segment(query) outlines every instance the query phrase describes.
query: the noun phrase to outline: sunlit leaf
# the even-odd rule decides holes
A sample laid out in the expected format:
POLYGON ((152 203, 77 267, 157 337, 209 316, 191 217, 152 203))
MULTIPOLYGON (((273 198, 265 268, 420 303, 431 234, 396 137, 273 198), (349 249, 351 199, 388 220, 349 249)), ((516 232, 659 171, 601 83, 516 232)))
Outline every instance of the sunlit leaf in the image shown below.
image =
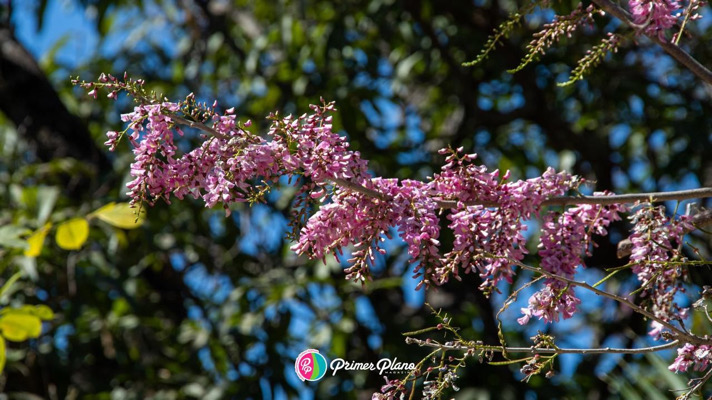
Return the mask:
POLYGON ((41 252, 43 247, 44 241, 52 225, 51 223, 47 223, 41 228, 35 231, 27 240, 28 247, 24 250, 24 255, 28 257, 35 257, 39 256, 41 252))
POLYGON ((0 374, 4 369, 4 368, 6 361, 6 349, 5 340, 1 335, 0 337, 0 374))
POLYGON ((0 311, 0 319, 3 315, 12 313, 19 314, 25 314, 34 316, 42 320, 50 320, 54 318, 54 313, 48 306, 44 305, 24 305, 18 308, 5 308, 0 311))
POLYGON ((37 207, 38 211, 37 218, 39 224, 46 222, 50 215, 59 196, 60 192, 59 187, 49 186, 38 186, 37 201, 37 207))
POLYGON ((39 336, 41 332, 41 321, 37 316, 26 313, 21 309, 11 309, 0 317, 0 334, 8 340, 17 342, 26 340, 29 338, 35 338, 39 336))
POLYGON ((15 225, 6 225, 0 227, 0 246, 4 247, 21 248, 25 248, 27 245, 26 241, 21 238, 21 236, 27 233, 28 229, 24 227, 15 225))
POLYGON ((0 289, 0 297, 6 293, 18 279, 22 276, 22 272, 17 272, 11 276, 3 285, 0 289))
POLYGON ((34 315, 35 315, 42 320, 50 320, 54 318, 54 314, 53 312, 48 306, 44 305, 37 305, 35 306, 34 307, 34 315))
POLYGON ((87 220, 83 218, 74 218, 59 225, 55 237, 57 243, 62 249, 69 250, 75 250, 80 248, 84 244, 88 237, 89 227, 87 220))
POLYGON ((145 222, 145 210, 141 210, 139 214, 139 208, 132 207, 127 203, 113 203, 113 202, 104 206, 93 212, 90 216, 95 217, 115 227, 126 229, 131 229, 139 227, 145 222))

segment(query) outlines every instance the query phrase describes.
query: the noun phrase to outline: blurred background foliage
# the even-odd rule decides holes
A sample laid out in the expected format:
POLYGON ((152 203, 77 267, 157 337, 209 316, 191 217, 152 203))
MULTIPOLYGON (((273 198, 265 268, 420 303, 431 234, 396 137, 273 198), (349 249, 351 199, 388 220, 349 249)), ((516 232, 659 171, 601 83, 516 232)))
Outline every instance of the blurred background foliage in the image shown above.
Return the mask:
MULTIPOLYGON (((123 200, 131 154, 127 145, 110 154, 101 146, 106 131, 123 129, 118 116, 132 107, 128 99, 94 101, 70 86, 69 74, 90 80, 104 72, 146 79, 148 86, 176 100, 193 91, 199 99, 237 109, 239 117, 264 129, 269 111, 301 114, 321 98, 338 102, 335 125, 366 158, 377 176, 423 179, 437 170, 442 160, 435 150, 450 145, 477 153, 490 168, 510 169, 518 179, 538 175, 548 165, 576 173, 596 182, 590 189, 623 192, 666 190, 712 185, 710 90, 644 38, 631 36, 620 52, 610 57, 585 80, 567 88, 557 88, 581 56, 619 23, 604 17, 550 51, 538 62, 511 76, 506 70, 517 66, 532 33, 553 15, 553 10, 537 10, 487 61, 471 69, 460 65, 474 58, 493 29, 518 7, 516 1, 354 0, 341 1, 151 0, 4 0, 0 14, 0 192, 2 229, 38 230, 45 222, 81 217, 109 202, 123 200), (75 33, 60 25, 77 24, 75 33), (26 38, 43 38, 42 46, 26 38)), ((404 343, 401 333, 436 324, 423 302, 447 311, 468 338, 497 343, 495 312, 504 296, 487 299, 476 290, 480 280, 470 275, 427 293, 415 292, 405 251, 397 240, 389 242, 390 254, 378 260, 375 281, 364 287, 345 281, 338 261, 314 262, 292 255, 284 238, 292 191, 272 191, 266 204, 240 209, 227 219, 221 209, 206 209, 197 201, 183 201, 151 208, 144 226, 133 231, 97 224, 81 251, 65 251, 49 240, 38 258, 24 257, 22 248, 0 241, 2 280, 19 270, 25 274, 2 305, 47 304, 56 314, 43 336, 28 343, 8 343, 8 362, 0 387, 11 398, 86 399, 367 398, 385 382, 375 374, 341 372, 315 383, 300 383, 293 371, 294 357, 305 348, 319 348, 326 357, 373 363, 384 356, 415 363, 425 352, 404 343)), ((561 357, 557 377, 521 383, 518 368, 470 363, 460 379, 457 398, 658 398, 685 387, 685 379, 669 374, 659 357, 561 357)), ((559 346, 645 346, 646 322, 601 299, 585 299, 582 316, 552 327, 533 323, 523 329, 516 324, 517 306, 504 315, 509 344, 528 345, 527 338, 539 329, 557 336, 559 346)), ((615 258, 615 241, 627 236, 625 221, 612 227, 611 240, 600 240, 583 279, 603 277, 602 268, 623 264, 615 258)), ((712 64, 710 17, 691 27, 683 45, 705 65, 712 64)), ((691 294, 698 292, 694 284, 710 280, 709 270, 692 271, 691 294)), ((632 278, 623 276, 606 289, 630 291, 632 278)), ((578 1, 554 1, 555 12, 569 12, 578 1)), ((710 239, 690 237, 707 256, 710 239)), ((189 137, 180 146, 196 145, 189 137)), ((515 284, 527 282, 524 273, 515 284)))

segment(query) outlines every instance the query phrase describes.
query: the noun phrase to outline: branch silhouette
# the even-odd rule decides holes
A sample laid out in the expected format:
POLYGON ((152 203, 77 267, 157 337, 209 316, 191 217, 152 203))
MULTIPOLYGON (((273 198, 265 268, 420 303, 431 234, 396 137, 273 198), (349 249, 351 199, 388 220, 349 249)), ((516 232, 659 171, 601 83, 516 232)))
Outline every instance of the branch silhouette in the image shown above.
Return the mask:
MULTIPOLYGON (((654 192, 616 195, 570 196, 553 197, 542 202, 542 206, 562 206, 582 204, 595 204, 604 205, 630 203, 641 201, 657 201, 682 200, 712 197, 712 187, 664 192, 654 192)), ((342 179, 334 179, 333 183, 339 186, 377 199, 388 200, 384 194, 355 182, 342 179)), ((223 134, 200 122, 191 121, 171 112, 171 117, 175 123, 194 128, 219 138, 224 138, 223 134)), ((446 209, 457 208, 458 200, 440 199, 435 201, 439 208, 446 209)), ((479 205, 487 207, 499 207, 498 202, 481 201, 464 202, 465 205, 479 205)))
POLYGON ((411 337, 407 337, 405 340, 407 344, 415 344, 422 347, 428 347, 446 350, 466 351, 470 350, 475 351, 483 351, 507 353, 557 354, 639 354, 648 353, 671 349, 679 346, 680 342, 676 340, 670 342, 662 345, 638 348, 612 348, 608 347, 602 348, 560 348, 522 347, 513 347, 497 345, 488 345, 480 343, 460 342, 459 341, 453 342, 442 343, 432 340, 427 341, 411 337))
MULTIPOLYGON (((657 44, 672 57, 688 69, 703 81, 708 84, 712 85, 712 72, 688 53, 675 44, 663 40, 655 36, 645 36, 657 44)), ((593 0, 591 1, 608 13, 614 16, 633 29, 639 31, 642 27, 634 23, 630 15, 626 10, 609 0, 593 0)))

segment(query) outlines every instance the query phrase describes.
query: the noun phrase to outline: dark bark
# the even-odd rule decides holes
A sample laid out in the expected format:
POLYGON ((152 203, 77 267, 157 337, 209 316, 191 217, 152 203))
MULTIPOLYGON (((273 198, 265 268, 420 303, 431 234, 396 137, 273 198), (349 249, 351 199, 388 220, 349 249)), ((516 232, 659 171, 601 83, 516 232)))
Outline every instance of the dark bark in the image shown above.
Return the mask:
POLYGON ((31 54, 17 41, 9 27, 0 24, 0 110, 14 123, 20 136, 31 144, 38 159, 45 162, 53 159, 69 157, 79 160, 95 168, 97 173, 110 170, 111 165, 109 161, 96 145, 84 123, 76 116, 69 112, 31 54))

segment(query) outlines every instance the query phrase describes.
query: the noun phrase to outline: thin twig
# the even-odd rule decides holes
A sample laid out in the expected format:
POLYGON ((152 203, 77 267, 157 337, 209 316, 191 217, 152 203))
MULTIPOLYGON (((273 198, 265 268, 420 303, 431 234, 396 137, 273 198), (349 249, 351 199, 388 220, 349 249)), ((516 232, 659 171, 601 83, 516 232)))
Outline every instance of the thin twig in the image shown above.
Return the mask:
POLYGON ((406 344, 415 344, 425 347, 439 348, 445 350, 449 350, 466 351, 470 350, 477 351, 488 351, 495 352, 545 354, 638 354, 655 352, 679 347, 681 341, 677 340, 661 345, 639 348, 612 348, 608 347, 602 348, 548 348, 526 347, 506 347, 494 345, 486 345, 477 343, 473 344, 464 344, 459 342, 442 344, 432 340, 428 341, 410 337, 406 337, 406 344))
POLYGON ((695 0, 690 0, 684 13, 684 17, 679 30, 677 34, 673 35, 674 39, 673 44, 677 46, 684 32, 685 27, 690 18, 693 11, 693 7, 695 6, 696 2, 695 0))
POLYGON ((169 118, 173 121, 180 124, 197 129, 214 136, 223 139, 227 139, 227 136, 216 130, 200 122, 195 121, 191 121, 178 115, 174 113, 170 113, 169 118))
POLYGON ((712 339, 708 338, 703 338, 693 334, 686 332, 666 321, 657 317, 653 314, 630 301, 626 298, 598 289, 585 282, 578 281, 564 277, 558 275, 542 269, 533 267, 516 260, 509 260, 523 269, 539 273, 556 280, 588 290, 596 294, 610 299, 627 306, 637 313, 641 314, 649 319, 657 322, 669 330, 674 337, 683 342, 698 345, 708 345, 712 344, 712 339))
MULTIPOLYGON (((562 206, 582 204, 594 204, 605 205, 629 203, 633 203, 639 201, 648 201, 652 199, 656 201, 682 200, 712 197, 712 188, 698 188, 695 189, 665 192, 656 192, 629 194, 594 196, 565 196, 555 197, 545 200, 540 204, 543 206, 562 206)), ((458 202, 454 200, 438 200, 437 203, 440 208, 455 208, 458 202)), ((499 205, 495 202, 475 202, 465 202, 466 205, 482 205, 488 207, 495 207, 499 205)))
POLYGON ((370 197, 376 198, 382 200, 387 200, 387 197, 383 194, 379 192, 365 187, 359 184, 349 181, 343 179, 337 178, 332 181, 337 185, 351 190, 357 192, 364 194, 370 197))
MULTIPOLYGON (((676 45, 666 41, 654 35, 645 35, 657 44, 672 57, 682 64, 703 81, 712 85, 712 72, 700 63, 696 59, 676 45)), ((597 5, 606 12, 614 16, 632 28, 638 30, 640 27, 632 21, 630 14, 625 10, 610 0, 591 0, 597 5)))
POLYGON ((712 376, 712 368, 707 371, 703 377, 699 378, 697 383, 692 387, 689 390, 686 394, 678 398, 682 400, 687 400, 691 398, 712 376))

